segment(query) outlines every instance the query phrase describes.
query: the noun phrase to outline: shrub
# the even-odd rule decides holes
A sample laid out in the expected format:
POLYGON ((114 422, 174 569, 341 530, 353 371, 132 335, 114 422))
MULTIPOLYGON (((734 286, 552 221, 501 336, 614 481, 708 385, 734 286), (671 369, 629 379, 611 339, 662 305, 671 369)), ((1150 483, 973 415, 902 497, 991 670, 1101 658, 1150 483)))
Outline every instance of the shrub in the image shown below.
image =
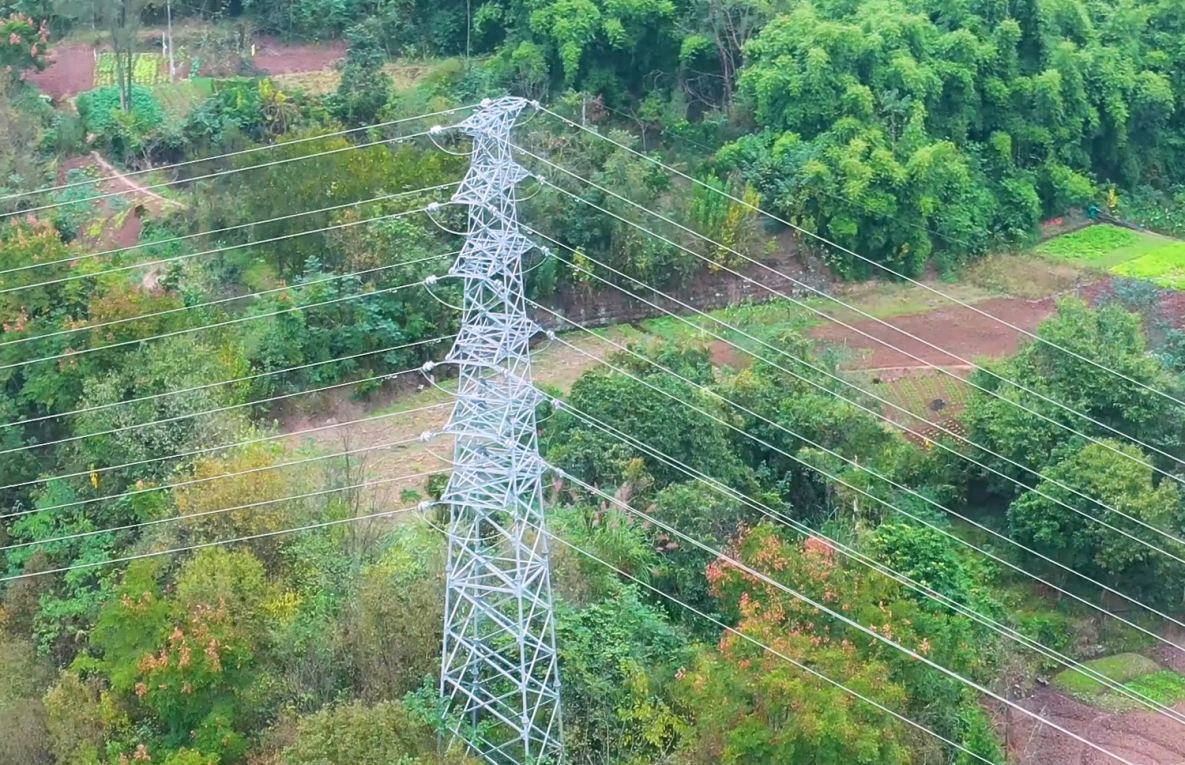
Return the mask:
MULTIPOLYGON (((76 104, 86 131, 97 136, 110 134, 119 123, 118 115, 121 110, 120 93, 118 87, 110 86, 89 91, 78 96, 76 104)), ((133 85, 131 93, 132 104, 130 112, 135 118, 135 123, 143 128, 145 132, 163 122, 163 111, 158 101, 148 88, 133 85)))

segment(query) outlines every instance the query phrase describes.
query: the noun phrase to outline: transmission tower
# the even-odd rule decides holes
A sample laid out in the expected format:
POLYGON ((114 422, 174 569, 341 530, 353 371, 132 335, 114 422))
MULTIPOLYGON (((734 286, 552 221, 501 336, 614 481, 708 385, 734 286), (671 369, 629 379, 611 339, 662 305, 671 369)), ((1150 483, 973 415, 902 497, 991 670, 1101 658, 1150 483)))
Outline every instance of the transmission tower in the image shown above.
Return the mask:
POLYGON ((530 175, 512 160, 510 134, 526 100, 504 98, 484 101, 480 110, 457 127, 474 140, 470 168, 452 201, 469 206, 467 240, 450 274, 464 283, 462 326, 448 359, 460 368, 456 403, 446 430, 455 437, 454 468, 442 500, 450 506, 449 543, 441 688, 460 727, 456 732, 494 765, 558 762, 561 751, 561 722, 553 608, 542 506, 542 464, 536 444, 535 409, 540 397, 532 386, 528 343, 537 328, 525 311, 521 260, 534 245, 518 229, 514 186, 530 175))

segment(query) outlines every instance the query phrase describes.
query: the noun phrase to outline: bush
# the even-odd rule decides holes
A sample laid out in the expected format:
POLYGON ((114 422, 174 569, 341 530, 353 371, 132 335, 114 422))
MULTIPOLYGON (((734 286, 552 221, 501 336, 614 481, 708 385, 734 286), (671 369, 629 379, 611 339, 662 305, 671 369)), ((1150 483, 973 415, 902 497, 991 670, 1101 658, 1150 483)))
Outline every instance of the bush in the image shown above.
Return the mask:
MULTIPOLYGON (((90 90, 78 96, 76 103, 85 131, 97 136, 109 134, 119 122, 119 113, 121 109, 119 88, 112 86, 90 90)), ((155 97, 148 88, 134 85, 131 92, 131 114, 135 116, 136 124, 143 127, 146 131, 160 124, 164 117, 163 110, 155 97)))
POLYGON ((119 88, 113 87, 99 88, 80 95, 77 100, 77 107, 86 133, 108 153, 120 160, 130 155, 144 153, 150 134, 163 123, 164 113, 159 102, 150 90, 142 86, 133 85, 131 92, 131 109, 127 113, 121 109, 119 88))

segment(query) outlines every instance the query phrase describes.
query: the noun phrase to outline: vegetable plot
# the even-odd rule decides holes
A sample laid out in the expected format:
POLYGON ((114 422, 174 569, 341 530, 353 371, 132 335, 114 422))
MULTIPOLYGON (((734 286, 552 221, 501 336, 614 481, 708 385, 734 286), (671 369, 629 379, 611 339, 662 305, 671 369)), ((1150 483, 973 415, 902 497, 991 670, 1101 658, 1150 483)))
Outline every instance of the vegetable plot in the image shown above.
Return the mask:
MULTIPOLYGON (((134 83, 148 86, 168 82, 168 68, 161 54, 155 53, 143 53, 134 55, 132 76, 134 83)), ((106 51, 99 55, 95 70, 95 86, 99 87, 115 85, 118 71, 116 59, 114 52, 106 51)))

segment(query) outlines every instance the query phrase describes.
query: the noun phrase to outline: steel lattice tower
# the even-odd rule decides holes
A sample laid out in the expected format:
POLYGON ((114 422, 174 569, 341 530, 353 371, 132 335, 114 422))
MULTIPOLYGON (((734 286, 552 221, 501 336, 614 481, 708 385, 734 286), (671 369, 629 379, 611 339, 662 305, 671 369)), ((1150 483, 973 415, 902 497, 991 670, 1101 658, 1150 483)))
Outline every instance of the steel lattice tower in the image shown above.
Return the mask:
POLYGON ((521 260, 534 245, 518 229, 514 187, 530 174, 513 161, 509 139, 516 120, 528 102, 519 98, 485 100, 480 110, 457 127, 473 139, 471 166, 452 201, 469 206, 468 238, 450 274, 464 281, 463 325, 447 360, 460 366, 457 400, 446 430, 455 437, 454 468, 442 501, 450 506, 449 549, 441 688, 463 730, 457 730, 486 759, 495 765, 558 762, 561 749, 561 722, 553 608, 542 506, 542 462, 537 450, 535 410, 540 397, 532 385, 528 342, 537 329, 526 313, 521 260))

